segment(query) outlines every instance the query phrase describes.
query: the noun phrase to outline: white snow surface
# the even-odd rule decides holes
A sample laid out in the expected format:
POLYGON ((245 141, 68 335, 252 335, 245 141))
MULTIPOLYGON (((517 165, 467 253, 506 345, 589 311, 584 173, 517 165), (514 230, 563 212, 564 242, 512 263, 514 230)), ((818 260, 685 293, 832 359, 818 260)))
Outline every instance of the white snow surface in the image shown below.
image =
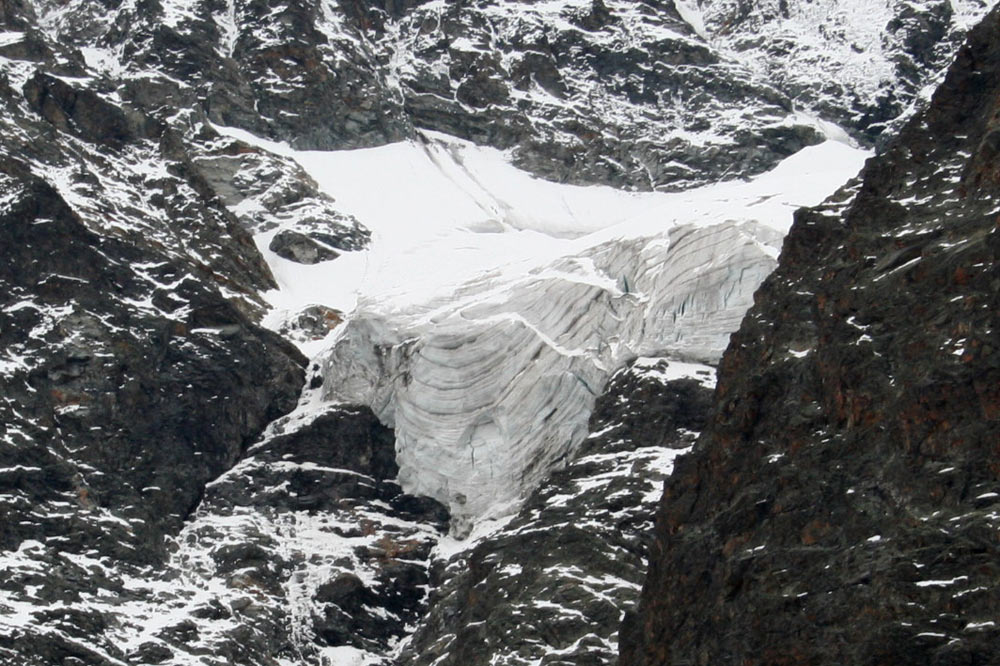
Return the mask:
POLYGON ((323 359, 325 400, 365 404, 396 431, 400 481, 408 492, 429 495, 450 505, 459 537, 481 519, 506 514, 522 495, 571 454, 583 438, 594 399, 615 369, 636 356, 663 356, 712 363, 719 358, 763 278, 771 272, 795 208, 817 204, 858 171, 867 154, 833 131, 834 139, 802 151, 755 180, 725 182, 680 193, 632 193, 606 187, 565 185, 540 180, 511 166, 505 153, 438 134, 425 134, 423 140, 354 151, 302 152, 222 126, 218 131, 296 160, 344 212, 354 215, 374 233, 371 248, 309 267, 285 260, 266 249, 274 230, 256 238, 281 288, 265 295, 274 306, 265 323, 276 328, 307 306, 321 304, 348 313, 345 323, 324 340, 301 344, 306 354, 323 359))
MULTIPOLYGON (((541 180, 512 166, 505 153, 439 134, 425 133, 426 142, 401 142, 374 148, 345 151, 295 151, 286 144, 265 140, 237 128, 214 126, 222 133, 280 155, 295 159, 345 213, 352 214, 373 232, 373 243, 367 251, 346 254, 335 261, 308 266, 282 259, 267 249, 274 230, 256 238, 281 287, 267 295, 273 307, 270 324, 315 303, 350 312, 357 306, 382 312, 412 313, 426 308, 437 299, 451 299, 460 285, 492 272, 497 283, 611 240, 658 236, 671 227, 686 224, 705 226, 727 222, 755 222, 783 233, 788 230, 794 209, 818 203, 858 170, 869 153, 857 148, 825 123, 824 130, 836 139, 806 149, 782 162, 776 169, 751 181, 731 181, 680 193, 628 192, 602 186, 573 186, 541 180)), ((316 344, 305 351, 318 351, 316 344)))

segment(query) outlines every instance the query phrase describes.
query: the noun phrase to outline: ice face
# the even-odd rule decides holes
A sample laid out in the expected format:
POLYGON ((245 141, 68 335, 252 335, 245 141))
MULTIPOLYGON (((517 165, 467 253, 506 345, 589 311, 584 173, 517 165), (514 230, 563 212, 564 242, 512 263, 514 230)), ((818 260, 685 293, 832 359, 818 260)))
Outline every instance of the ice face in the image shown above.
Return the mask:
POLYGON ((664 354, 708 362, 717 361, 751 301, 754 290, 773 268, 781 233, 759 224, 730 222, 703 227, 683 225, 651 237, 609 240, 509 281, 487 278, 466 285, 451 306, 394 323, 374 312, 351 318, 325 361, 325 399, 371 405, 381 420, 395 427, 401 483, 408 492, 429 495, 449 505, 454 515, 454 528, 459 534, 477 519, 501 512, 574 451, 585 436, 594 399, 612 372, 631 357, 664 354))

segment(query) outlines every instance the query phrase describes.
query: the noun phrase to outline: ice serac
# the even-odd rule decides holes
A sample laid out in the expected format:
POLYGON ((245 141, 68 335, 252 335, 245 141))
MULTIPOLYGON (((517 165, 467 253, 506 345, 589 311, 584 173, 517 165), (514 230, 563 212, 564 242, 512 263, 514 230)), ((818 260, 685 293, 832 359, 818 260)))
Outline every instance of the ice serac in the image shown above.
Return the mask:
POLYGON ((584 438, 593 404, 611 373, 629 359, 668 350, 675 356, 715 362, 750 302, 755 288, 773 268, 781 233, 755 222, 730 222, 707 226, 681 225, 654 237, 608 240, 507 281, 494 273, 463 285, 453 300, 413 311, 392 321, 361 304, 324 362, 325 398, 370 405, 382 421, 396 428, 400 481, 408 492, 433 496, 451 507, 455 532, 462 533, 472 519, 500 511, 538 483, 551 468, 568 458, 584 438))

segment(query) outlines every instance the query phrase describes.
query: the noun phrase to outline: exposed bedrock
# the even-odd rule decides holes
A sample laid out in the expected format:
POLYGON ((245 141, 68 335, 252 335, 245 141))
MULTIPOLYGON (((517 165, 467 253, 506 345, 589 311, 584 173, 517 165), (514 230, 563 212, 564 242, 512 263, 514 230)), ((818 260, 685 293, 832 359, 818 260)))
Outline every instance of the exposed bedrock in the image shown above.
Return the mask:
POLYGON ((678 462, 666 488, 656 526, 656 541, 639 611, 622 632, 621 665, 889 664, 972 665, 997 663, 1000 603, 1000 466, 996 463, 1000 417, 1000 241, 997 155, 1000 135, 1000 10, 994 10, 972 34, 926 110, 909 122, 883 155, 868 163, 860 183, 820 207, 800 211, 784 245, 778 270, 766 281, 723 358, 711 421, 690 456, 678 462))
POLYGON ((880 2, 829 0, 704 1, 567 0, 539 3, 472 0, 466 2, 277 0, 273 2, 164 0, 146 3, 60 3, 37 0, 4 12, 11 30, 39 27, 2 46, 3 56, 39 60, 58 55, 74 61, 70 76, 92 74, 113 83, 117 95, 167 121, 179 109, 305 149, 365 148, 413 137, 416 129, 434 130, 511 151, 517 165, 545 178, 564 182, 613 184, 621 187, 671 190, 764 172, 782 159, 822 139, 822 120, 835 122, 864 142, 874 140, 948 61, 969 22, 986 8, 980 0, 933 0, 880 2))
POLYGON ((0 664, 31 665, 124 663, 119 641, 102 637, 117 621, 98 607, 98 597, 126 607, 132 596, 121 579, 130 574, 145 582, 167 558, 170 538, 197 506, 208 482, 231 467, 268 423, 293 408, 302 384, 304 359, 292 346, 254 324, 237 307, 153 241, 143 246, 92 232, 54 187, 32 173, 25 164, 7 158, 0 163, 0 245, 5 251, 0 267, 0 664))
POLYGON ((381 420, 396 429, 400 482, 408 492, 432 496, 451 507, 454 531, 460 534, 477 517, 501 511, 575 451, 584 436, 594 401, 612 372, 631 357, 663 353, 710 362, 718 358, 761 281, 772 270, 780 233, 754 223, 728 223, 705 227, 679 226, 655 238, 609 241, 508 282, 488 276, 462 286, 454 299, 436 309, 388 316, 366 315, 363 303, 324 361, 324 398, 370 405, 381 420))
POLYGON ((26 539, 58 538, 62 549, 73 552, 107 548, 125 560, 148 562, 162 556, 162 536, 177 528, 199 500, 205 483, 230 467, 268 422, 293 408, 303 380, 304 358, 287 343, 252 324, 238 309, 154 247, 141 247, 91 233, 55 189, 10 159, 0 166, 0 183, 6 194, 0 217, 0 243, 5 249, 0 281, 0 468, 16 472, 0 477, 0 548, 14 548, 26 539), (72 537, 66 538, 67 523, 76 521, 72 537))

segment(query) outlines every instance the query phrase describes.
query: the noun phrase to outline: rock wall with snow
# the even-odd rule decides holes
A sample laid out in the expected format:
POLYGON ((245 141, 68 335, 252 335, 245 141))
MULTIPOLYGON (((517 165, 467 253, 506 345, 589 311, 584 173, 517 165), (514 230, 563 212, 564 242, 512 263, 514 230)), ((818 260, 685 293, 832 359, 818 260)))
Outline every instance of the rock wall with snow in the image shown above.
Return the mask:
POLYGON ((840 1, 743 3, 720 0, 698 3, 663 0, 559 0, 525 3, 496 0, 377 3, 342 0, 289 0, 265 5, 253 0, 122 2, 97 10, 93 3, 80 0, 10 5, 7 52, 35 57, 47 49, 75 62, 71 72, 123 83, 106 90, 164 119, 177 107, 193 111, 196 119, 242 129, 304 149, 361 148, 415 137, 417 130, 433 130, 511 151, 518 166, 562 182, 611 184, 645 190, 675 189, 762 172, 804 147, 823 140, 815 120, 838 123, 862 141, 871 141, 917 94, 930 75, 946 64, 967 26, 986 9, 980 0, 909 2, 840 1))
MULTIPOLYGON (((792 208, 815 203, 857 169, 862 144, 923 85, 978 7, 976 2, 875 5, 861 0, 768 5, 601 0, 364 3, 352 0, 0 0, 0 547, 0 662, 3 666, 192 664, 263 666, 375 664, 416 658, 399 652, 422 624, 418 644, 460 662, 466 656, 447 645, 451 634, 476 638, 470 653, 510 655, 503 629, 520 608, 474 607, 463 595, 481 581, 503 588, 518 565, 532 575, 518 582, 521 600, 544 597, 523 634, 537 659, 607 659, 614 646, 616 613, 636 594, 640 533, 615 541, 618 516, 640 527, 669 452, 619 450, 618 436, 585 438, 588 413, 620 406, 603 424, 632 420, 636 400, 596 398, 616 367, 642 352, 715 358, 773 260, 792 208), (454 533, 528 496, 512 528, 471 553, 472 577, 443 564, 447 513, 438 501, 405 493, 395 477, 413 491, 432 493, 455 510, 454 533), (493 576, 491 550, 575 520, 590 531, 573 554, 553 551, 541 571, 517 553, 493 576), (315 353, 344 319, 332 354, 307 365, 299 350, 315 353), (627 568, 604 558, 606 543, 632 549, 627 568), (700 182, 711 188, 665 194, 700 182), (495 622, 477 630, 484 609, 495 622)), ((990 139, 982 143, 975 179, 990 179, 990 139)), ((691 432, 653 433, 655 442, 690 439, 691 432)))
POLYGON ((1000 611, 1000 470, 996 462, 1000 413, 1000 290, 1000 174, 997 167, 1000 132, 1000 11, 995 10, 973 31, 928 106, 910 120, 885 152, 868 163, 859 181, 822 206, 801 211, 785 243, 778 269, 768 278, 722 360, 712 416, 692 455, 678 464, 666 487, 657 518, 656 542, 638 613, 622 628, 622 666, 714 663, 985 664, 996 662, 1000 629, 994 619, 1000 611))

